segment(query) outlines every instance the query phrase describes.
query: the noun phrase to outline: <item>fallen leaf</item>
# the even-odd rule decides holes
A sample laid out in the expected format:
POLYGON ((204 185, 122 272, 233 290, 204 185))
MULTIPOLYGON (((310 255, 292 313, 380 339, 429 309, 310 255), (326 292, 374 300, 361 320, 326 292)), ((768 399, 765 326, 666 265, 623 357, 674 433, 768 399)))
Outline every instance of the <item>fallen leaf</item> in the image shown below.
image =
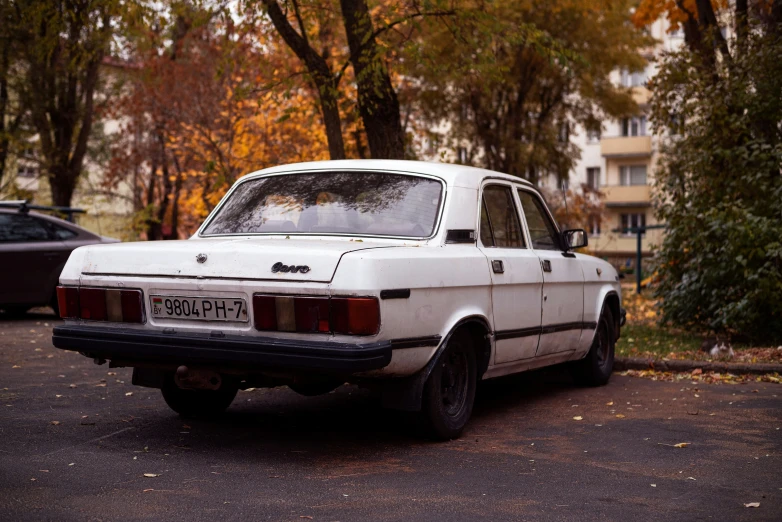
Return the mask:
POLYGON ((684 443, 678 443, 673 445, 673 447, 678 448, 682 448, 686 447, 690 445, 690 443, 682 442, 684 443))
POLYGON ((53 420, 55 421, 51 421, 51 424, 55 426, 60 424, 60 421, 53 420))
POLYGON ((148 473, 144 473, 143 476, 149 478, 154 478, 159 476, 158 474, 148 473))
POLYGON ((694 481, 697 480, 693 477, 687 477, 688 480, 692 480, 694 481))
POLYGON ((71 389, 78 387, 74 384, 70 384, 69 387, 69 388, 73 388, 71 389))
POLYGON ((744 504, 744 507, 749 508, 758 508, 760 507, 760 503, 758 502, 750 502, 752 503, 748 503, 744 504))
POLYGON ((575 416, 574 415, 573 420, 580 421, 582 420, 582 417, 580 416, 575 416))
POLYGON ((17 369, 22 367, 18 365, 14 365, 13 364, 12 369, 17 369))
POLYGON ((94 386, 98 387, 105 387, 107 386, 106 383, 100 383, 94 386))
POLYGON ((621 414, 617 414, 616 417, 617 418, 625 418, 625 415, 621 414))
POLYGON ((154 489, 150 488, 146 489, 144 489, 143 492, 147 492, 154 491, 154 489))
POLYGON ((656 489, 656 484, 650 484, 651 487, 655 487, 656 489))
POLYGON ((60 398, 64 396, 62 395, 55 395, 56 398, 60 398))
POLYGON ((605 404, 608 406, 612 406, 614 404, 613 401, 611 401, 605 404))
POLYGON ((133 394, 133 392, 129 392, 125 393, 125 396, 132 396, 133 394))
POLYGON ((305 516, 303 515, 298 518, 304 519, 308 519, 312 520, 314 518, 311 516, 305 516))

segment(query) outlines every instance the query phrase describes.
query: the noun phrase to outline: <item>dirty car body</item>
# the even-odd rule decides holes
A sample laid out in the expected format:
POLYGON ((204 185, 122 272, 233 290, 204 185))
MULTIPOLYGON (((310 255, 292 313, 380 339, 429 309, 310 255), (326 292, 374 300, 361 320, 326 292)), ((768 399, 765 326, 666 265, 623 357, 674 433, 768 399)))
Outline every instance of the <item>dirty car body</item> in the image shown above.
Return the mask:
POLYGON ((58 295, 65 324, 54 329, 53 342, 59 348, 78 351, 100 363, 134 367, 134 384, 161 388, 170 407, 184 415, 215 413, 229 405, 238 388, 286 385, 305 395, 324 393, 347 381, 379 388, 385 406, 420 411, 437 438, 458 437, 471 413, 476 381, 568 361, 578 379, 587 384, 604 384, 610 372, 622 317, 617 272, 606 262, 571 250, 587 243, 584 231, 559 231, 539 193, 527 182, 495 172, 463 166, 387 160, 354 160, 298 164, 268 169, 244 177, 235 184, 193 237, 187 240, 92 246, 74 250, 62 273, 58 295))

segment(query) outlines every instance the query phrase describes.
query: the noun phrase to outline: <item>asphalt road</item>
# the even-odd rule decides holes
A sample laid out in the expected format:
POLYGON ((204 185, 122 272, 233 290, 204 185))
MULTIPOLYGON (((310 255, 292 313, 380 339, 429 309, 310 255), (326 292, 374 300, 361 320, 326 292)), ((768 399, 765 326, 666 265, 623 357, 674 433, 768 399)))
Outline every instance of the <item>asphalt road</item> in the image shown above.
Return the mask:
POLYGON ((51 316, 33 315, 22 321, 0 320, 0 520, 326 520, 782 520, 782 387, 773 384, 715 385, 658 382, 615 375, 606 388, 577 389, 561 370, 550 370, 483 383, 472 422, 461 440, 444 443, 425 442, 412 433, 414 425, 407 416, 381 410, 372 396, 351 386, 317 398, 303 398, 286 388, 241 392, 221 422, 184 421, 167 409, 158 391, 130 385, 131 370, 98 366, 82 356, 53 349, 50 342, 51 316), (758 509, 743 506, 758 501, 758 509))

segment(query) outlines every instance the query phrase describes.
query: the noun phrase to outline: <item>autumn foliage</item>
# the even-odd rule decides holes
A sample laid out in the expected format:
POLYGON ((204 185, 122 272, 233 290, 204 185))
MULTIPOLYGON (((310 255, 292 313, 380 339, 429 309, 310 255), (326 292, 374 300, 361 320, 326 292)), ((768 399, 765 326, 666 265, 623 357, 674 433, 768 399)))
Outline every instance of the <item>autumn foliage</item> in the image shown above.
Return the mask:
POLYGON ((269 49, 272 44, 263 34, 235 26, 229 19, 209 13, 185 12, 179 14, 173 29, 174 40, 166 45, 166 33, 149 31, 139 37, 145 44, 132 60, 118 65, 115 73, 124 84, 124 94, 116 108, 116 116, 122 122, 118 140, 114 145, 110 174, 106 179, 107 189, 129 184, 137 213, 137 233, 149 239, 165 239, 186 236, 192 233, 235 181, 244 174, 281 163, 327 159, 325 137, 312 106, 312 93, 305 83, 292 83, 283 95, 269 86, 283 76, 287 54, 269 49))

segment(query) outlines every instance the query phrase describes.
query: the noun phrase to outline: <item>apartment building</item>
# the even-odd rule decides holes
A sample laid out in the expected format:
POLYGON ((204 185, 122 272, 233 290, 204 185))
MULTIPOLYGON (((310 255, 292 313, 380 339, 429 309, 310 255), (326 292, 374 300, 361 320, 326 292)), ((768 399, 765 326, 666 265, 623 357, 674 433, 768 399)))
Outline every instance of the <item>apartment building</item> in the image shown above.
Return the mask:
MULTIPOLYGON (((609 259, 619 266, 633 266, 637 248, 637 235, 624 229, 657 224, 651 202, 651 187, 658 158, 659 137, 653 135, 647 115, 651 94, 646 85, 647 81, 657 73, 656 59, 665 51, 674 50, 685 43, 682 30, 670 32, 668 20, 660 19, 649 27, 650 34, 659 42, 648 53, 649 64, 643 72, 614 71, 611 78, 617 84, 630 88, 640 111, 637 116, 616 121, 608 120, 603 122, 602 130, 599 134, 577 129, 570 137, 581 150, 581 157, 570 174, 569 185, 574 188, 585 184, 604 193, 604 213, 600 220, 595 220, 590 226, 590 248, 598 255, 609 259)), ((644 257, 651 255, 653 245, 659 244, 664 230, 650 230, 642 235, 641 246, 644 257)), ((547 184, 551 185, 555 182, 548 179, 547 184)))

